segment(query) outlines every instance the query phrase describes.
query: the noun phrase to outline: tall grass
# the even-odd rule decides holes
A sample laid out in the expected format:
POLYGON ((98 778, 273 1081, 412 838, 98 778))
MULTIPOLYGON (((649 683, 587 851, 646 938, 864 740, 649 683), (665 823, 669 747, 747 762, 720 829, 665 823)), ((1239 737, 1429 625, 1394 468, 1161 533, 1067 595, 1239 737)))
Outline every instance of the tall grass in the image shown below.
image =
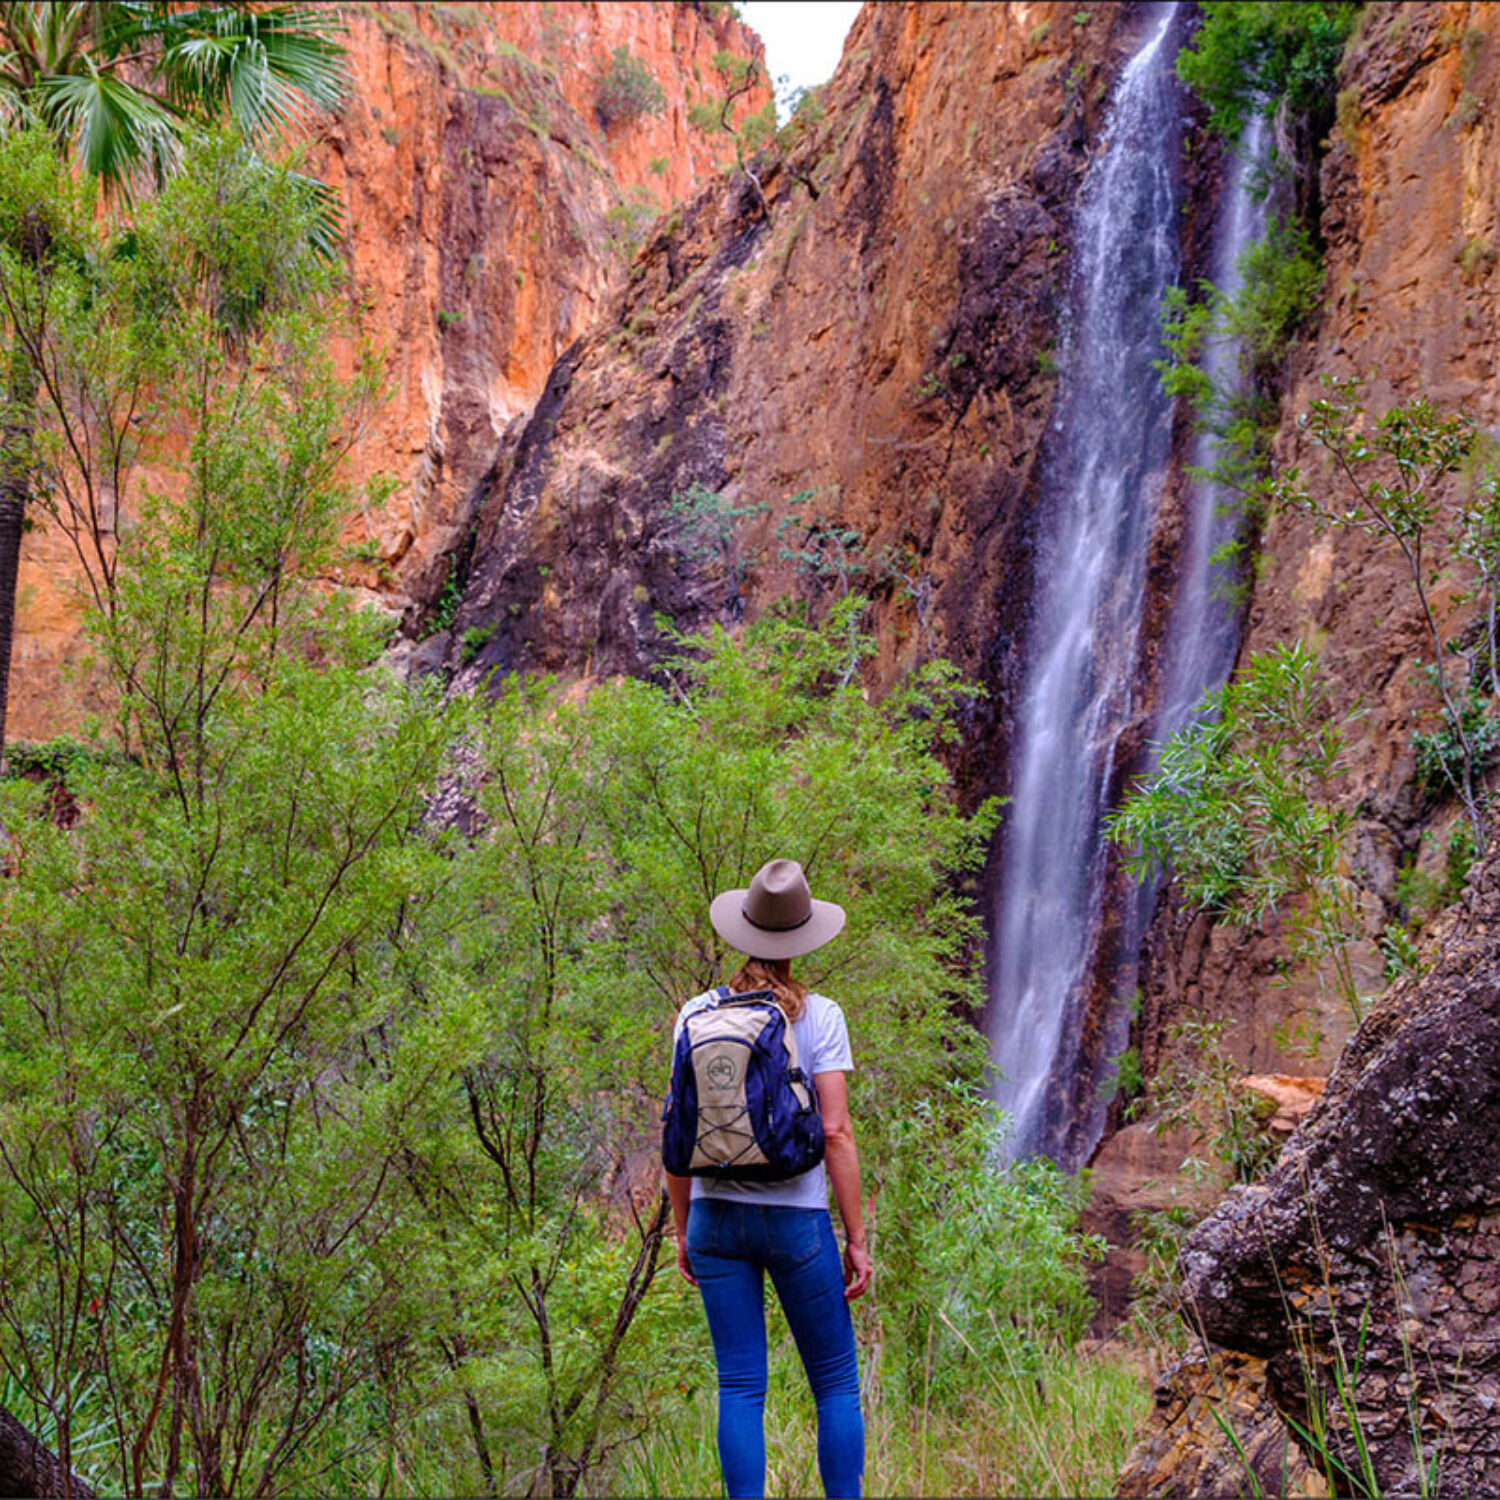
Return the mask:
MULTIPOLYGON (((866 1493, 887 1496, 1066 1496, 1111 1494, 1118 1471, 1150 1406, 1150 1385, 1143 1368, 1124 1353, 1060 1347, 1045 1350, 1023 1371, 1008 1364, 1005 1341, 997 1341, 998 1354, 978 1355, 978 1376, 966 1399, 942 1407, 892 1398, 880 1378, 865 1383, 866 1493)), ((591 1493, 651 1496, 715 1496, 723 1494, 716 1449, 716 1398, 711 1386, 593 1477, 591 1493)), ((766 1426, 768 1495, 821 1494, 816 1464, 816 1417, 795 1349, 786 1340, 772 1349, 766 1426)))

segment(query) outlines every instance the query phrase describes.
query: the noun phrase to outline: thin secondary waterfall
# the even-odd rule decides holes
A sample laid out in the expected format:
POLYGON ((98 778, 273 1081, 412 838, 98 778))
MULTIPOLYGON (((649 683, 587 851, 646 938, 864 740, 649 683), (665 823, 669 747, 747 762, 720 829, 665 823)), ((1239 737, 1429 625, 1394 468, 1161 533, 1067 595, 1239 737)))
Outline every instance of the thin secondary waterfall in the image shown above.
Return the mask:
MULTIPOLYGON (((1171 617, 1164 678, 1153 738, 1160 743, 1183 726, 1204 690, 1222 685, 1232 668, 1239 644, 1240 613, 1231 596, 1238 580, 1234 568, 1214 559, 1217 551, 1235 538, 1241 519, 1234 495, 1209 481, 1198 481, 1190 490, 1185 543, 1178 571, 1178 590, 1171 617)), ((1207 276, 1228 296, 1241 290, 1240 258, 1249 244, 1265 235, 1271 202, 1265 181, 1270 134, 1267 119, 1257 113, 1251 117, 1228 175, 1207 276)), ((1203 368, 1217 384, 1233 386, 1238 378, 1239 345, 1227 340, 1210 345, 1204 352, 1203 368)), ((1217 439, 1200 432, 1192 445, 1191 462, 1195 468, 1212 469, 1219 457, 1217 439)))
POLYGON ((1075 268, 1055 427, 1046 462, 1026 662, 1012 745, 1011 797, 1004 824, 987 1015, 997 1099, 1013 1118, 1012 1149, 1021 1154, 1044 1152, 1074 1167, 1082 1153, 1071 1127, 1069 1094, 1094 967, 1106 871, 1100 830, 1122 730, 1137 711, 1138 641, 1146 603, 1145 564, 1155 513, 1170 465, 1172 409, 1152 364, 1162 354, 1159 319, 1164 291, 1178 278, 1179 160, 1183 98, 1173 68, 1180 32, 1176 3, 1150 9, 1145 39, 1116 84, 1106 121, 1103 148, 1086 173, 1076 224, 1075 268))
MULTIPOLYGON (((1205 690, 1220 686, 1231 673, 1238 650, 1243 613, 1236 599, 1239 569, 1218 557, 1219 549, 1235 538, 1243 523, 1235 493, 1207 479, 1196 479, 1187 485, 1183 503, 1184 532, 1173 573, 1176 586, 1162 641, 1162 667, 1151 731, 1151 748, 1142 771, 1154 770, 1159 745, 1187 723, 1205 690)), ((1245 249, 1264 234, 1271 207, 1266 180, 1271 130, 1263 117, 1254 116, 1229 167, 1208 259, 1207 275, 1225 295, 1236 295, 1243 283, 1239 262, 1245 249)), ((1128 1042, 1130 1010, 1125 1000, 1138 984, 1141 947, 1158 888, 1153 880, 1138 885, 1126 878, 1110 888, 1120 912, 1114 937, 1112 972, 1106 975, 1095 1021, 1101 1039, 1095 1057, 1115 1058, 1128 1042)), ((1226 340, 1206 346, 1202 365, 1217 385, 1234 390, 1241 382, 1239 342, 1226 340)), ((1095 1090, 1080 1111, 1078 1090, 1074 1088, 1071 1143, 1091 1149, 1100 1132, 1105 1103, 1095 1090)), ((1189 446, 1188 463, 1195 470, 1212 470, 1221 456, 1219 439, 1200 431, 1189 446)))

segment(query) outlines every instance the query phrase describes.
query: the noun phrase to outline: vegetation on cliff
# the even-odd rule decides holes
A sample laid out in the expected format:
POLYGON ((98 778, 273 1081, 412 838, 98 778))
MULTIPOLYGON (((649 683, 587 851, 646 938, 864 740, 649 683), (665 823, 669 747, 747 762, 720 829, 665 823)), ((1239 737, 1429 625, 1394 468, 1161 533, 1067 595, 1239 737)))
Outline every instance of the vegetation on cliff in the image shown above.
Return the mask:
MULTIPOLYGON (((261 145, 314 110, 333 106, 345 96, 347 76, 335 15, 294 7, 202 6, 67 3, 8 5, 0 17, 0 123, 39 130, 75 156, 82 175, 118 197, 173 172, 192 121, 232 119, 247 141, 261 145)), ((46 286, 67 250, 55 242, 47 196, 27 196, 23 180, 6 173, 0 245, 8 342, 0 448, 0 755, 4 747, 18 564, 27 507, 37 492, 36 405, 45 382, 44 351, 22 324, 47 296, 46 286)), ((327 252, 332 240, 332 201, 321 184, 303 178, 303 190, 321 211, 304 221, 307 234, 327 252)))
POLYGON ((1310 134, 1326 132, 1334 117, 1333 79, 1362 5, 1351 0, 1209 0, 1202 6, 1203 22, 1191 45, 1178 54, 1177 72, 1207 103, 1213 128, 1232 142, 1239 140, 1252 114, 1284 112, 1294 118, 1307 120, 1310 134))

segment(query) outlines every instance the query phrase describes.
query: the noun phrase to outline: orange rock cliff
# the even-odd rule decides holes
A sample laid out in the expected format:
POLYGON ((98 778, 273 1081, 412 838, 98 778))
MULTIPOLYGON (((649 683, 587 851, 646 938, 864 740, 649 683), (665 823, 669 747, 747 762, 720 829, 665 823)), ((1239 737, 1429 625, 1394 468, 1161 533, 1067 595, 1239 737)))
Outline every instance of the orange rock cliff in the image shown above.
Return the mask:
MULTIPOLYGON (((442 588, 451 550, 509 424, 529 411, 560 354, 596 320, 621 279, 641 227, 713 176, 721 154, 710 136, 688 125, 687 108, 714 87, 716 53, 763 59, 760 40, 723 5, 663 3, 412 3, 344 4, 354 97, 313 145, 312 168, 338 188, 345 203, 346 247, 364 335, 385 352, 390 394, 357 451, 355 479, 389 476, 395 486, 383 504, 367 505, 349 534, 369 562, 349 576, 384 606, 398 611, 442 588), (619 47, 650 69, 664 98, 660 112, 605 124, 598 107, 601 84, 619 47)), ((40 739, 77 726, 82 700, 66 669, 79 643, 68 544, 43 528, 28 536, 23 555, 8 731, 16 739, 40 739)), ((770 99, 762 85, 738 106, 751 113, 770 99)))

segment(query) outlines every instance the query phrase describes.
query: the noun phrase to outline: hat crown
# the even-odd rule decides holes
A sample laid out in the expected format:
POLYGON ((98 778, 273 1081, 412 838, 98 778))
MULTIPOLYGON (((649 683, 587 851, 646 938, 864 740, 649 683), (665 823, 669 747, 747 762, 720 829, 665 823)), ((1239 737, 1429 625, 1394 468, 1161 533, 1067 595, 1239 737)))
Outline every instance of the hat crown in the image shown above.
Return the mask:
POLYGON ((769 931, 788 931, 806 924, 814 913, 809 885, 799 862, 787 859, 775 859, 762 866, 751 881, 742 908, 743 917, 754 926, 769 931))

